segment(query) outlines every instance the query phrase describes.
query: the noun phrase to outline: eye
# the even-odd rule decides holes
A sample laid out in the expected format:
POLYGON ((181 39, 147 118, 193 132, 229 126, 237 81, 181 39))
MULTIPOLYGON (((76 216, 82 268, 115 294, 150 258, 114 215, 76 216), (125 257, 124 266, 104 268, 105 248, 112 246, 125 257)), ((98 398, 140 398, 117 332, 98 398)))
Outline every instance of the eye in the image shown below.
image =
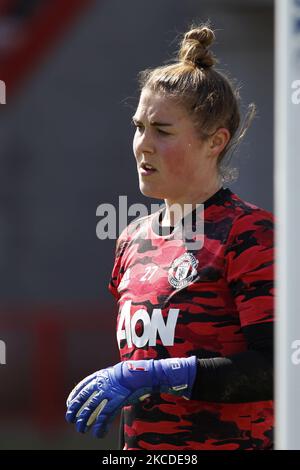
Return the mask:
POLYGON ((143 128, 142 124, 138 123, 134 122, 136 121, 131 120, 131 125, 136 129, 142 130, 141 129, 143 128))
POLYGON ((170 135, 170 134, 162 130, 157 128, 157 132, 162 135, 166 135, 164 136, 170 135))
MULTIPOLYGON (((141 122, 137 122, 133 120, 131 120, 131 124, 134 128, 139 130, 141 133, 144 130, 144 126, 141 122)), ((172 134, 169 133, 164 131, 165 130, 160 129, 155 126, 154 128, 157 133, 163 136, 167 136, 172 134)))

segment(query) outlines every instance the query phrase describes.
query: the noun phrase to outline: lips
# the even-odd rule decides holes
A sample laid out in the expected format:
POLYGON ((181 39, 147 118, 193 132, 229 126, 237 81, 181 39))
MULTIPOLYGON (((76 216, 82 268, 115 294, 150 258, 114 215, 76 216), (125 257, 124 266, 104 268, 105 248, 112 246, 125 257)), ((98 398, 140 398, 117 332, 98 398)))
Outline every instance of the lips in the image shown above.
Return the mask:
POLYGON ((156 170, 156 168, 152 165, 148 163, 144 162, 140 165, 142 169, 149 170, 156 170))
POLYGON ((140 166, 141 174, 144 175, 150 175, 157 171, 157 169, 152 165, 145 162, 143 162, 140 166))

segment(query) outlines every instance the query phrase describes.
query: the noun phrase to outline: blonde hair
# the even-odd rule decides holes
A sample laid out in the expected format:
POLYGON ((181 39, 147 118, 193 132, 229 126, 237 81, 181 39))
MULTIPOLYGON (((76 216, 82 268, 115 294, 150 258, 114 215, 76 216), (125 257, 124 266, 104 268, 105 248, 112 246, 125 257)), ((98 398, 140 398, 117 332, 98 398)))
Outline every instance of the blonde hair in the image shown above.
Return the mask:
POLYGON ((209 48, 215 39, 215 34, 208 23, 197 26, 192 25, 190 30, 184 34, 175 62, 152 69, 147 69, 139 73, 139 83, 141 92, 144 88, 170 95, 186 108, 193 120, 197 131, 202 139, 209 138, 218 128, 225 127, 230 131, 230 140, 218 157, 217 164, 222 179, 227 182, 236 179, 236 170, 229 167, 230 162, 233 152, 229 156, 229 151, 235 149, 241 141, 255 116, 256 108, 253 103, 248 106, 248 112, 238 133, 241 121, 239 106, 241 101, 238 89, 226 75, 216 69, 217 60, 209 48))

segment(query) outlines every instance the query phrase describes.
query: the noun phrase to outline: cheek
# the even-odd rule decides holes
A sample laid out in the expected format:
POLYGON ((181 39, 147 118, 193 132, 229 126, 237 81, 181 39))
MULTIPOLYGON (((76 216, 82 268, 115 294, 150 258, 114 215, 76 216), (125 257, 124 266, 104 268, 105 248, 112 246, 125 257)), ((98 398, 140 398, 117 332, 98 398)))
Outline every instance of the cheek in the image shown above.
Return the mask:
POLYGON ((133 152, 136 159, 138 157, 135 155, 137 155, 136 151, 137 145, 136 135, 134 135, 132 146, 133 150, 133 152))
POLYGON ((190 156, 185 146, 176 146, 176 148, 170 148, 165 154, 164 165, 169 175, 178 178, 185 178, 193 173, 192 162, 191 154, 190 156))

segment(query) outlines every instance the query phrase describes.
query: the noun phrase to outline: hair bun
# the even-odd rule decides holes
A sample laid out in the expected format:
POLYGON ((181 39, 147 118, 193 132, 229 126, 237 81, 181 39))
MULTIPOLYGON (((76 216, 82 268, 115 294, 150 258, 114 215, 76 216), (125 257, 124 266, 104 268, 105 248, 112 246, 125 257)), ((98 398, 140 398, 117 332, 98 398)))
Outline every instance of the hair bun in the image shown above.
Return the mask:
POLYGON ((212 52, 208 49, 215 39, 215 35, 213 31, 207 26, 203 25, 192 29, 185 34, 183 39, 181 43, 179 54, 179 60, 183 62, 189 62, 199 67, 208 68, 214 66, 217 62, 212 52))

